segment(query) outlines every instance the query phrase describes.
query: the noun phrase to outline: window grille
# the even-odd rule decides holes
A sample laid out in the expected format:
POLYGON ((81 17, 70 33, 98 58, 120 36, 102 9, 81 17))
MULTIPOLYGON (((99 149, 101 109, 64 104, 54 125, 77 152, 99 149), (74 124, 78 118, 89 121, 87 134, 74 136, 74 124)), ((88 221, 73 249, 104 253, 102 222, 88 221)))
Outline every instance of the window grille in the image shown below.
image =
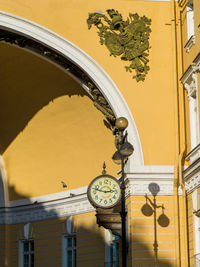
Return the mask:
POLYGON ((30 239, 32 240, 21 240, 20 243, 20 247, 21 247, 20 251, 21 255, 20 256, 21 260, 20 267, 34 267, 34 240, 30 239))
POLYGON ((76 267, 76 235, 69 235, 62 237, 64 238, 63 247, 64 245, 63 252, 63 267, 76 267))

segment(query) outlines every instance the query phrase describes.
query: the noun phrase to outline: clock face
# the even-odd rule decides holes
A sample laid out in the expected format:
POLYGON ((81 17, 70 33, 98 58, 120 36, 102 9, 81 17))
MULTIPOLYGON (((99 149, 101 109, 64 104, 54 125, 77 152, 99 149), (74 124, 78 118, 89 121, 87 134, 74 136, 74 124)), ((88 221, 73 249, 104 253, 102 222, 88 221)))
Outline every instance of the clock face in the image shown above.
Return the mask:
POLYGON ((105 208, 111 208, 115 206, 119 201, 121 197, 121 194, 120 185, 117 179, 111 176, 107 175, 101 175, 103 176, 99 176, 92 181, 89 185, 87 195, 88 193, 88 198, 91 204, 96 207, 105 208))

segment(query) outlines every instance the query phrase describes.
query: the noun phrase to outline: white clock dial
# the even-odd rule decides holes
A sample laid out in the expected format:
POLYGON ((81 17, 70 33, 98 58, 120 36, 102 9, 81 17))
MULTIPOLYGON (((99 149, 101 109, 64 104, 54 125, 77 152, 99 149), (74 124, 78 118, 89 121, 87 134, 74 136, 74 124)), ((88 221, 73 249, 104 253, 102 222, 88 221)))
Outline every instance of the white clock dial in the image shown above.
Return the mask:
POLYGON ((91 183, 88 188, 88 197, 92 205, 96 207, 106 208, 110 208, 116 205, 119 201, 121 196, 120 185, 117 179, 113 177, 108 175, 109 176, 104 175, 106 176, 100 176, 94 179, 91 183))

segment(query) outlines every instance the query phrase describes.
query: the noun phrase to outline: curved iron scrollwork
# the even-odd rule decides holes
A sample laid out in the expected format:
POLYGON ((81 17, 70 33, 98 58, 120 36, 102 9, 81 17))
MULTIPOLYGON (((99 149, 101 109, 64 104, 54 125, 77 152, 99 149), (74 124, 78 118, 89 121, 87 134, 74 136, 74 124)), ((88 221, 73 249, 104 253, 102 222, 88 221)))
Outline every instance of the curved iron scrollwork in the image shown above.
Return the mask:
POLYGON ((34 40, 28 38, 24 36, 2 29, 0 29, 0 42, 4 42, 21 47, 22 48, 29 50, 45 58, 46 59, 55 63, 64 69, 86 85, 92 98, 93 98, 94 106, 103 113, 106 118, 111 125, 114 125, 115 119, 115 115, 112 110, 107 101, 98 88, 88 75, 79 67, 69 59, 65 57, 56 51, 34 40))

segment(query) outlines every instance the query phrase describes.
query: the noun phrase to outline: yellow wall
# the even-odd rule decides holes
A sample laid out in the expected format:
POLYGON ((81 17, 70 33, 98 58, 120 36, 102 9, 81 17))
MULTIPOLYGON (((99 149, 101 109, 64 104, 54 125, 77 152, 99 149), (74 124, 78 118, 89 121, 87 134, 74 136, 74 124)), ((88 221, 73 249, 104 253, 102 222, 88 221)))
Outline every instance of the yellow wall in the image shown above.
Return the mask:
MULTIPOLYGON (((30 197, 62 191, 61 181, 65 181, 69 189, 86 186, 93 177, 100 173, 102 162, 106 161, 111 174, 116 175, 116 167, 112 164, 111 159, 114 149, 112 133, 103 124, 103 115, 94 108, 91 100, 80 87, 80 86, 60 70, 38 58, 16 48, 1 44, 1 59, 4 63, 4 69, 2 74, 4 82, 2 93, 6 100, 3 104, 6 112, 2 115, 2 121, 7 124, 1 138, 1 148, 7 172, 10 189, 10 199, 12 200, 24 197, 30 197), (32 96, 35 102, 30 104, 32 96), (21 118, 14 121, 15 117, 21 118), (9 97, 8 92, 12 92, 9 97)), ((2 10, 28 19, 38 23, 59 34, 76 44, 96 60, 106 71, 117 85, 132 112, 138 129, 144 155, 145 164, 160 165, 173 165, 175 157, 174 122, 174 91, 172 79, 172 30, 170 25, 171 15, 169 2, 134 1, 134 5, 129 1, 103 1, 99 3, 91 1, 59 2, 59 6, 56 1, 22 1, 0 1, 0 6, 2 10), (150 71, 145 81, 138 83, 124 69, 124 63, 118 58, 110 57, 106 47, 100 45, 96 29, 88 30, 86 22, 89 13, 98 10, 104 11, 108 8, 114 8, 118 10, 126 17, 129 12, 137 12, 152 19, 152 31, 150 41, 150 71)))
MULTIPOLYGON (((182 39, 183 63, 184 61, 183 72, 184 73, 190 65, 194 64, 193 62, 199 52, 200 42, 200 36, 198 26, 200 23, 200 18, 199 14, 200 8, 200 3, 198 0, 194 0, 193 2, 194 8, 194 27, 195 41, 195 45, 192 46, 189 52, 186 52, 186 49, 184 47, 188 41, 187 36, 187 23, 186 8, 187 2, 188 1, 184 0, 183 1, 179 1, 180 7, 181 16, 182 34, 183 38, 182 39)), ((195 264, 194 260, 195 248, 195 239, 194 241, 195 234, 199 234, 194 232, 194 219, 192 197, 192 193, 190 193, 187 197, 187 210, 186 215, 187 213, 188 235, 189 239, 188 243, 189 255, 189 262, 190 266, 194 266, 195 264)), ((186 121, 186 125, 185 129, 186 133, 186 149, 185 154, 187 154, 191 151, 190 144, 190 126, 189 115, 190 117, 189 108, 189 104, 188 102, 186 90, 185 91, 185 103, 186 121)), ((200 82, 199 79, 199 75, 197 72, 197 77, 198 81, 197 83, 198 91, 198 97, 199 95, 200 82)), ((188 179, 193 179, 192 177, 188 179)), ((199 101, 199 96, 198 99, 199 101)))
POLYGON ((195 236, 194 229, 194 220, 193 207, 192 198, 192 194, 189 194, 188 197, 188 224, 189 240, 189 251, 190 263, 192 267, 194 263, 194 257, 193 257, 195 253, 195 245, 194 234, 195 236))
POLYGON ((99 2, 91 1, 60 1, 58 6, 57 1, 14 1, 4 1, 0 0, 0 8, 4 11, 23 17, 38 23, 45 27, 56 32, 74 43, 86 52, 100 64, 106 71, 117 85, 132 112, 137 125, 144 153, 145 164, 164 165, 171 165, 174 161, 174 107, 172 77, 172 46, 171 35, 171 14, 169 2, 135 1, 103 1, 99 2), (141 16, 145 15, 152 19, 152 32, 150 40, 151 49, 150 52, 150 72, 144 83, 138 83, 132 79, 130 74, 125 72, 124 67, 124 63, 118 58, 110 57, 106 47, 99 44, 99 37, 97 36, 96 29, 88 30, 86 22, 89 13, 98 10, 104 11, 109 8, 114 8, 118 10, 126 17, 129 12, 138 12, 141 16), (159 153, 162 149, 162 154, 159 153))
POLYGON ((93 102, 83 89, 66 74, 54 66, 28 53, 16 48, 1 44, 0 48, 1 58, 5 63, 2 72, 3 79, 1 85, 0 99, 2 112, 0 116, 1 124, 3 129, 0 134, 0 145, 5 163, 9 186, 10 200, 26 197, 30 197, 59 192, 64 190, 60 181, 65 181, 68 190, 88 185, 93 178, 101 173, 103 162, 106 162, 108 171, 115 175, 118 168, 112 161, 111 158, 115 150, 114 143, 114 138, 111 131, 104 124, 105 117, 93 106, 93 102))
POLYGON ((194 20, 195 28, 196 44, 196 49, 198 53, 199 51, 199 49, 198 49, 200 45, 200 29, 198 27, 200 23, 200 15, 199 17, 200 11, 200 4, 198 0, 194 0, 194 20))
POLYGON ((104 264, 105 258, 105 234, 103 226, 99 228, 96 222, 96 220, 95 213, 88 213, 81 215, 75 216, 74 223, 76 225, 77 231, 77 266, 86 266, 90 267, 97 266, 101 266, 104 264))
MULTIPOLYGON (((148 266, 154 266, 155 262, 154 246, 155 240, 155 231, 157 231, 158 253, 158 262, 159 266, 176 266, 176 229, 174 207, 174 200, 173 196, 156 196, 156 206, 164 206, 164 213, 166 217, 161 223, 158 223, 159 218, 162 214, 162 208, 157 208, 156 215, 156 226, 154 219, 154 213, 150 216, 146 216, 142 210, 143 206, 146 202, 145 196, 132 196, 127 199, 128 215, 129 252, 128 259, 128 267, 137 265, 148 266)), ((76 232, 77 236, 77 267, 83 267, 88 266, 93 267, 96 265, 103 266, 105 259, 105 234, 103 226, 99 228, 96 222, 95 212, 90 212, 73 216, 73 225, 72 230, 76 232)), ((29 238, 34 238, 35 248, 35 266, 42 266, 54 263, 57 267, 61 266, 62 258, 62 236, 67 233, 66 228, 66 217, 61 218, 52 219, 30 223, 29 230, 29 238)), ((19 240, 24 238, 23 233, 23 224, 7 226, 6 232, 8 240, 7 245, 7 254, 6 261, 9 263, 4 267, 14 267, 12 264, 18 262, 18 248, 19 240)), ((183 229, 182 212, 181 214, 181 241, 180 239, 182 253, 181 266, 185 266, 185 256, 184 252, 185 240, 183 234, 183 229)), ((182 199, 180 202, 180 208, 182 211, 182 199)), ((153 201, 153 196, 148 197, 153 201)), ((190 246, 190 253, 192 249, 190 246)))
POLYGON ((182 35, 183 36, 182 41, 183 50, 184 70, 185 71, 189 66, 195 58, 199 52, 200 39, 199 35, 199 31, 198 26, 200 23, 199 10, 200 12, 200 5, 198 0, 195 0, 193 1, 194 5, 194 23, 195 41, 195 45, 193 45, 188 53, 184 47, 186 44, 188 40, 187 31, 187 13, 186 8, 187 2, 188 1, 185 0, 181 1, 180 9, 181 15, 182 35))
MULTIPOLYGON (((157 208, 156 213, 156 224, 154 218, 154 213, 150 216, 145 215, 145 212, 143 212, 143 207, 146 203, 146 199, 145 196, 132 196, 127 202, 129 209, 129 219, 130 247, 132 259, 132 266, 140 265, 145 266, 154 266, 156 263, 160 266, 176 266, 176 257, 177 253, 176 240, 176 230, 175 209, 174 196, 156 196, 156 206, 164 206, 164 215, 167 216, 158 223, 159 218, 162 214, 162 208, 157 208), (156 262, 155 257, 154 245, 155 243, 155 234, 157 231, 156 237, 158 246, 158 250, 157 254, 159 259, 156 262)), ((185 266, 185 247, 183 233, 183 215, 182 212, 180 216, 181 224, 181 238, 180 242, 181 246, 181 266, 185 266)), ((180 200, 180 211, 182 208, 182 200, 180 200)), ((153 201, 153 195, 148 197, 153 201)), ((149 204, 149 200, 147 203, 149 204)))
MULTIPOLYGON (((8 179, 10 200, 33 197, 63 191, 61 181, 66 182, 68 190, 88 185, 93 178, 101 173, 102 162, 106 161, 108 172, 115 176, 118 169, 112 162, 111 158, 114 151, 114 139, 110 130, 105 126, 103 115, 94 108, 92 101, 82 88, 66 74, 56 67, 33 55, 14 47, 4 44, 0 44, 0 59, 4 67, 1 71, 2 76, 0 98, 2 111, 0 114, 2 130, 0 134, 0 147, 5 163, 8 179)), ((61 35, 75 44, 82 49, 98 62, 114 81, 125 99, 131 111, 137 126, 143 150, 145 165, 174 165, 175 155, 175 88, 173 78, 174 63, 172 38, 173 34, 171 6, 170 2, 162 1, 93 1, 89 0, 67 1, 46 0, 42 1, 0 0, 0 9, 33 21, 61 35), (138 12, 141 16, 145 15, 152 19, 152 31, 150 41, 150 70, 145 82, 137 83, 124 69, 124 63, 118 58, 110 57, 106 46, 100 46, 96 28, 88 31, 86 21, 89 12, 100 10, 104 11, 109 8, 116 8, 125 18, 129 12, 138 12)), ((145 196, 135 196, 128 199, 130 244, 129 265, 140 264, 147 266, 155 263, 153 246, 154 242, 155 226, 153 215, 148 217, 141 213, 142 206, 146 203, 145 196)), ((97 227, 94 212, 75 216, 74 220, 77 228, 78 252, 77 258, 79 266, 89 266, 93 267, 104 259, 103 229, 97 227)), ((61 264, 61 237, 65 230, 63 219, 31 223, 36 246, 36 264, 41 266, 49 261, 61 264), (48 255, 50 250, 51 254, 48 259, 43 255, 48 255)), ((177 251, 176 243, 177 233, 177 226, 175 222, 175 205, 173 196, 156 196, 157 205, 164 205, 164 212, 170 222, 168 226, 164 227, 157 225, 157 232, 159 265, 175 266, 177 251)), ((17 262, 18 252, 18 241, 22 236, 23 225, 16 225, 7 227, 6 232, 9 255, 6 259, 8 267, 13 267, 11 261, 17 262), (11 236, 9 231, 13 231, 11 236)), ((184 261, 183 210, 182 198, 180 202, 181 218, 181 261, 184 266, 184 261)), ((184 69, 189 65, 188 55, 184 54, 184 69)), ((157 218, 161 215, 162 211, 158 209, 157 218)), ((183 7, 183 19, 186 13, 183 7)), ((183 23, 183 30, 187 27, 183 23)), ((195 53, 194 47, 191 53, 195 53)), ((187 39, 184 34, 183 40, 187 39)), ((189 138, 187 133, 187 143, 189 138)))
MULTIPOLYGON (((66 229, 66 216, 65 218, 53 219, 36 222, 31 223, 29 227, 29 238, 34 238, 34 252, 35 266, 45 266, 49 264, 59 267, 62 267, 62 239, 63 235, 67 234, 66 229)), ((94 213, 85 213, 87 214, 78 215, 73 217, 74 224, 77 235, 77 265, 82 267, 87 266, 94 267, 96 264, 103 265, 105 260, 105 237, 104 228, 99 228, 96 222, 96 218, 94 213)), ((11 267, 18 266, 19 245, 19 241, 24 239, 23 224, 16 224, 18 225, 6 226, 7 230, 4 225, 1 230, 2 233, 1 238, 2 243, 0 249, 0 261, 2 267, 11 267), (6 250, 3 246, 5 243, 3 237, 6 232, 7 237, 6 250)))

